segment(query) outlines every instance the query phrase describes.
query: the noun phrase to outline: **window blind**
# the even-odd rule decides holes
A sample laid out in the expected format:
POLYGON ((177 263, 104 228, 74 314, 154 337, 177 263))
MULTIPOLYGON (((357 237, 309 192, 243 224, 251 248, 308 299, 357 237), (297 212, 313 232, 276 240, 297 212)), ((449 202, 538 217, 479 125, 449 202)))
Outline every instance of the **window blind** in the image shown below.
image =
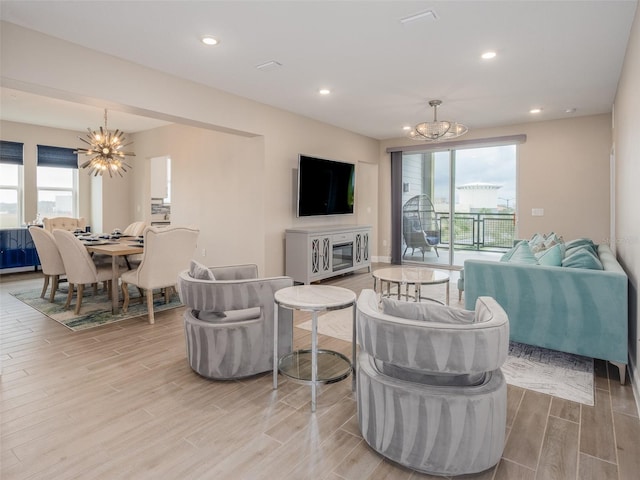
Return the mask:
POLYGON ((37 162, 37 166, 68 168, 78 168, 78 162, 77 155, 72 148, 38 145, 37 147, 38 151, 37 162))
POLYGON ((23 165, 23 143, 7 141, 0 141, 0 163, 16 165, 23 165))

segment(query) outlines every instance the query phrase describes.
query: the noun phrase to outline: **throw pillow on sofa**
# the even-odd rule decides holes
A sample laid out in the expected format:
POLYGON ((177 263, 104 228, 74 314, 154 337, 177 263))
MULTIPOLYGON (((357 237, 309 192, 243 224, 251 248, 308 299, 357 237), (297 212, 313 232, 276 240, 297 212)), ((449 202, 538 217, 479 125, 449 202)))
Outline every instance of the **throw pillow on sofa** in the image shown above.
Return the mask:
POLYGON ((546 235, 538 233, 535 233, 528 242, 531 250, 534 254, 543 250, 546 248, 545 245, 546 235))
POLYGON ((541 251, 535 254, 537 260, 539 265, 550 266, 561 266, 564 254, 563 249, 561 244, 556 244, 551 247, 541 251))
POLYGON ((571 254, 567 250, 567 255, 562 261, 562 266, 569 268, 578 268, 599 270, 603 270, 603 265, 597 256, 592 251, 589 246, 585 245, 572 249, 571 254))
POLYGON ((538 260, 536 258, 529 245, 529 241, 521 241, 514 247, 506 253, 505 253, 501 259, 502 262, 516 263, 531 264, 538 264, 538 260))
MULTIPOLYGON (((564 240, 562 236, 558 236, 555 232, 552 232, 546 236, 544 242, 544 248, 546 249, 550 248, 555 245, 561 245, 564 247, 564 240)), ((563 249, 564 252, 564 248, 563 249)))
POLYGON ((588 248, 597 258, 598 254, 597 247, 591 239, 585 238, 578 238, 565 243, 566 253, 565 251, 565 256, 569 256, 575 249, 582 248, 588 248))
POLYGON ((564 244, 564 240, 563 237, 558 235, 554 231, 547 234, 535 233, 529 241, 529 246, 531 249, 532 253, 536 254, 553 246, 557 244, 564 244))

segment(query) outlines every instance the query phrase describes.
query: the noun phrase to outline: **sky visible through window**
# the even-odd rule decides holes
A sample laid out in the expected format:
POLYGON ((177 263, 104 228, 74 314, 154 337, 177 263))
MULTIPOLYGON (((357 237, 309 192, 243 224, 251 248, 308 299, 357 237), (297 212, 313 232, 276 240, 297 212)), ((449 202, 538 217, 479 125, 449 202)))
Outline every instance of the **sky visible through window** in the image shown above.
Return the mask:
MULTIPOLYGON (((477 183, 485 183, 499 185, 502 187, 498 190, 498 205, 507 205, 511 208, 515 208, 516 204, 516 145, 501 146, 456 150, 456 186, 477 183)), ((439 200, 448 198, 449 180, 449 151, 435 153, 434 182, 434 197, 439 200)))

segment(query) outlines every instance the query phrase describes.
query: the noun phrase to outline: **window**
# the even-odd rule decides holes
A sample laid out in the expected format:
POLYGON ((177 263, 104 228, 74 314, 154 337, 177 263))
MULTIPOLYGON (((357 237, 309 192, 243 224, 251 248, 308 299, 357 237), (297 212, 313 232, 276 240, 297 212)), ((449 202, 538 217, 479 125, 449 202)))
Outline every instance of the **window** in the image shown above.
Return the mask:
POLYGON ((37 189, 38 213, 43 217, 52 217, 59 216, 78 217, 78 211, 77 188, 78 184, 77 167, 77 154, 73 153, 73 149, 38 145, 37 189))
POLYGON ((12 228, 19 227, 23 222, 22 203, 23 193, 22 195, 23 182, 22 178, 23 170, 23 144, 16 142, 0 141, 0 228, 12 228))
POLYGON ((524 135, 509 136, 484 139, 443 142, 436 145, 420 145, 387 149, 391 153, 392 185, 392 263, 400 264, 404 261, 453 266, 462 266, 465 259, 499 254, 511 246, 516 235, 516 179, 517 145, 527 140, 524 135), (410 229, 404 222, 417 207, 416 215, 423 223, 434 211, 436 216, 436 227, 428 230, 422 229, 426 239, 421 242, 413 239, 413 224, 410 229), (437 241, 437 248, 432 248, 437 241))

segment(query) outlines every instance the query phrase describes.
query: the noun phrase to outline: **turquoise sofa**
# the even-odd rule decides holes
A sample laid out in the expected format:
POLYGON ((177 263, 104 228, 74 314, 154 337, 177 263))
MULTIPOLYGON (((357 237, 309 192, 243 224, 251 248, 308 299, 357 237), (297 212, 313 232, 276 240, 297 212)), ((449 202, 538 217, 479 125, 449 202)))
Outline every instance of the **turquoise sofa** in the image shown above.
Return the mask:
POLYGON ((510 339, 517 342, 609 361, 619 368, 621 384, 625 381, 626 366, 628 362, 628 279, 608 245, 598 245, 598 256, 605 270, 598 270, 477 260, 466 260, 464 264, 464 282, 465 308, 473 309, 479 296, 489 296, 495 298, 508 314, 510 325, 510 339))

